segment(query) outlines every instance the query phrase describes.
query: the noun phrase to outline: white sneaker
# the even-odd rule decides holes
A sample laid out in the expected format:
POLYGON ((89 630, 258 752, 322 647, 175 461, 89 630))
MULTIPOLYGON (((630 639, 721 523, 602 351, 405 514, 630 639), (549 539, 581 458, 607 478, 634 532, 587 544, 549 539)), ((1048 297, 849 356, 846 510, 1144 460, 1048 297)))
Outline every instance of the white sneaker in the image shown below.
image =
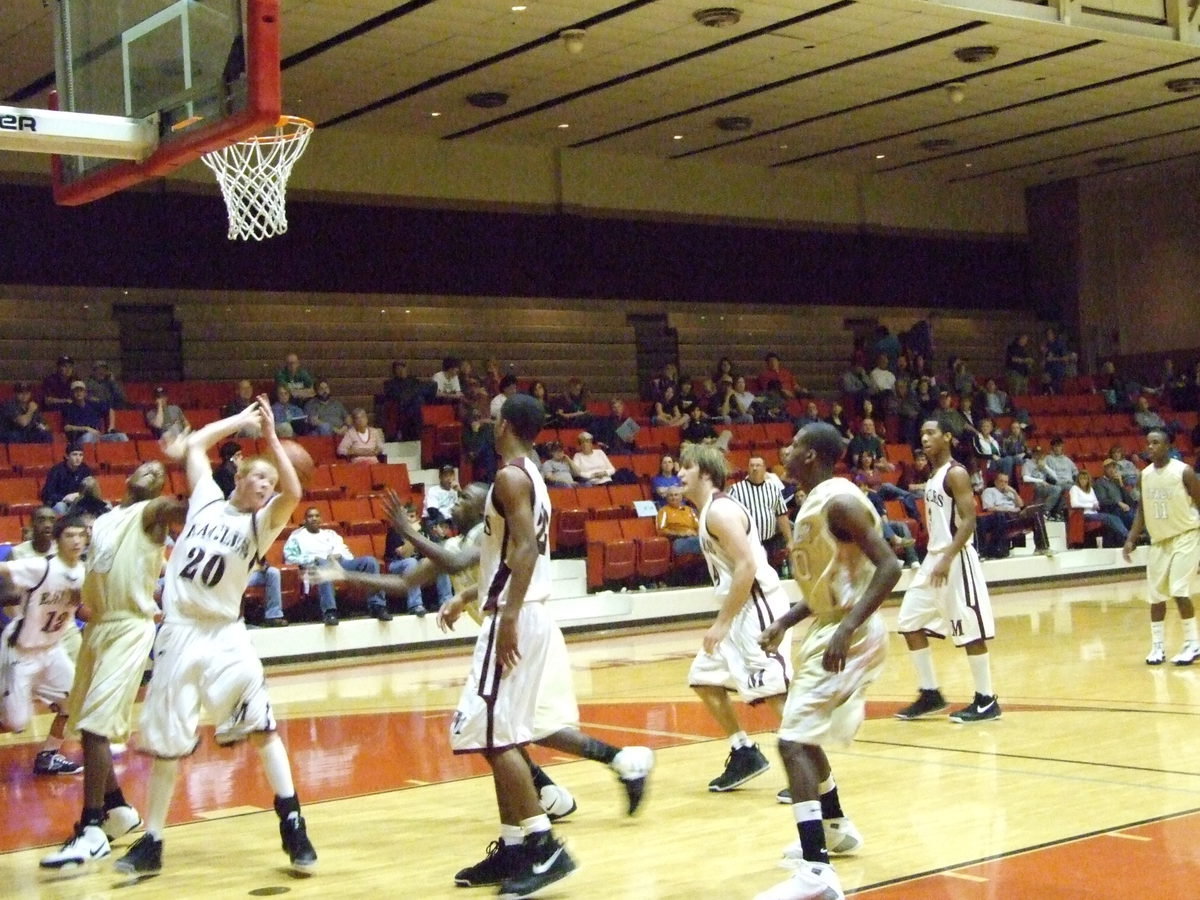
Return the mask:
POLYGON ((1165 661, 1165 652, 1162 644, 1155 643, 1145 660, 1146 664, 1153 666, 1162 665, 1165 661))
MULTIPOLYGON (((860 833, 848 817, 822 820, 827 852, 834 856, 850 855, 858 851, 864 843, 860 833)), ((783 850, 782 858, 779 864, 781 868, 795 868, 805 864, 801 842, 797 839, 783 850)))
POLYGON ((107 813, 104 821, 101 826, 109 841, 115 840, 138 828, 143 824, 140 815, 133 807, 127 805, 111 808, 107 813))
POLYGON ((620 750, 610 765, 613 770, 617 773, 626 792, 627 802, 627 814, 632 816, 637 812, 645 796, 648 775, 655 763, 653 751, 644 746, 629 746, 620 750))
POLYGON ((832 867, 828 864, 808 862, 797 868, 788 879, 757 895, 754 900, 844 900, 845 896, 839 880, 832 867))
POLYGON ((92 825, 85 826, 76 824, 74 835, 56 851, 42 858, 40 867, 46 869, 59 869, 69 866, 80 866, 110 855, 111 849, 107 838, 102 828, 92 825))
POLYGON ((1188 640, 1184 642, 1180 652, 1171 659, 1172 664, 1178 666, 1188 666, 1200 658, 1200 645, 1193 641, 1188 640))

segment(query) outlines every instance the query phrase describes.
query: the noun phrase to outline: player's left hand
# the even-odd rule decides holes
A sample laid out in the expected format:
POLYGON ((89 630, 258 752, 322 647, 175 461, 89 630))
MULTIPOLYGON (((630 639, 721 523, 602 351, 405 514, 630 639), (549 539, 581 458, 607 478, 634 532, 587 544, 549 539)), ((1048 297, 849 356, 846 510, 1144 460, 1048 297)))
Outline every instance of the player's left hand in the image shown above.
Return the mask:
POLYGON ((462 612, 465 605, 465 599, 461 592, 442 605, 438 612, 437 621, 440 630, 447 633, 453 630, 455 624, 462 612))
POLYGON ((521 655, 518 649, 517 627, 518 615, 510 613, 505 609, 499 613, 497 643, 497 659, 506 671, 502 672, 502 678, 520 661, 521 655))
POLYGON ((777 650, 787 629, 781 625, 781 621, 777 620, 766 627, 761 634, 758 642, 761 647, 769 653, 777 650))
POLYGON ((192 431, 189 427, 181 430, 172 429, 163 434, 159 442, 164 455, 173 460, 183 460, 187 453, 187 439, 192 431))
POLYGON ((346 580, 346 571, 337 561, 323 560, 308 568, 306 574, 308 580, 312 585, 340 582, 346 580))
POLYGON ((835 673, 843 671, 845 667, 845 661, 853 634, 853 630, 846 627, 844 621, 834 632, 823 656, 822 665, 827 672, 835 673))
POLYGON ((717 619, 707 631, 703 639, 703 648, 706 653, 710 655, 714 654, 718 645, 723 641, 730 631, 731 623, 717 619))

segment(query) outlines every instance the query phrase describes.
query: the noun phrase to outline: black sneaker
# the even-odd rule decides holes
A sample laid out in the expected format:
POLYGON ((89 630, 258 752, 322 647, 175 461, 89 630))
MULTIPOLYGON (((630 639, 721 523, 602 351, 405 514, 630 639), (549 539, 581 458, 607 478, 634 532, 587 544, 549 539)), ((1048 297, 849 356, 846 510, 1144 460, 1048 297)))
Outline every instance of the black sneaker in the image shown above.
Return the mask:
POLYGON ((162 841, 152 838, 149 834, 145 834, 131 846, 125 856, 116 862, 114 867, 117 872, 124 874, 145 874, 159 872, 162 867, 162 841))
POLYGON ((777 792, 776 797, 776 801, 781 804, 790 805, 792 804, 792 797, 790 788, 786 787, 777 792))
POLYGON ((947 708, 948 704, 939 689, 920 689, 917 699, 908 706, 895 713, 895 717, 904 720, 913 720, 929 714, 939 712, 947 708))
POLYGON ((709 782, 708 788, 710 792, 728 792, 770 769, 770 763, 755 744, 748 747, 743 747, 731 750, 726 762, 724 771, 721 775, 709 782))
POLYGON ((566 847, 548 831, 526 837, 522 850, 521 870, 503 881, 498 895, 501 900, 519 900, 533 896, 546 887, 563 879, 576 870, 576 863, 568 853, 566 847))
POLYGON ((382 622, 390 621, 394 618, 392 614, 385 605, 376 605, 369 608, 369 614, 376 619, 382 622))
POLYGON ((339 619, 335 611, 331 610, 323 613, 323 624, 328 627, 336 627, 339 623, 339 619))
POLYGON ((474 865, 462 869, 454 877, 455 884, 460 887, 472 887, 496 885, 521 873, 523 860, 522 845, 506 845, 500 841, 493 841, 488 845, 484 859, 474 865))
POLYGON ((72 775, 82 773, 85 766, 74 762, 54 750, 43 750, 36 755, 33 767, 34 775, 72 775))
POLYGON ((973 701, 966 707, 948 716, 952 722, 961 723, 969 723, 1000 719, 1002 714, 996 695, 987 697, 976 692, 973 701))
POLYGON ((306 833, 306 826, 304 818, 297 813, 292 812, 286 819, 280 821, 280 833, 282 841, 282 849, 288 854, 292 867, 299 872, 309 872, 316 868, 317 862, 317 855, 306 833))

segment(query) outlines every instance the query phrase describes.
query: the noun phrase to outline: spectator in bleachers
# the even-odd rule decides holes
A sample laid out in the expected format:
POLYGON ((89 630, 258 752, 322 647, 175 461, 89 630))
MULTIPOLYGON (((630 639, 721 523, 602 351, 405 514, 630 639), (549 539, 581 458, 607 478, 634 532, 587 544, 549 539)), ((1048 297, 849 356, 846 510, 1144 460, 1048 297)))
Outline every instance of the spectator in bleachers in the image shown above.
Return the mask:
POLYGON ((667 384, 662 387, 662 394, 654 403, 651 418, 651 423, 656 426, 683 427, 687 425, 689 418, 682 410, 676 397, 676 387, 671 384, 667 384))
POLYGON ((952 390, 959 395, 973 395, 976 390, 975 377, 969 370, 966 360, 960 357, 952 359, 949 382, 952 390))
MULTIPOLYGON (((341 536, 332 528, 322 528, 322 518, 319 508, 311 507, 305 511, 303 527, 293 531, 285 543, 282 554, 286 563, 308 568, 336 561, 344 569, 378 575, 380 563, 372 556, 355 557, 341 536)), ((336 596, 333 583, 321 582, 316 587, 325 626, 336 626, 338 621, 336 596)), ((367 598, 368 613, 383 622, 392 619, 383 593, 377 591, 367 598)))
POLYGON ((914 354, 912 358, 912 378, 918 380, 922 378, 927 378, 931 388, 936 393, 939 383, 935 373, 932 371, 930 366, 925 357, 919 354, 914 354))
POLYGON ((889 367, 889 359, 885 354, 881 353, 876 357, 875 366, 869 373, 870 390, 869 395, 871 399, 880 409, 885 411, 891 408, 895 399, 896 377, 894 373, 889 367))
POLYGON ((1008 535, 1009 527, 1018 522, 1029 522, 1032 527, 1036 552, 1048 555, 1051 553, 1045 524, 1044 505, 1036 503, 1026 506, 1016 490, 1011 486, 1008 474, 998 471, 992 485, 984 489, 981 499, 983 510, 990 515, 977 517, 978 533, 981 558, 1005 558, 1011 553, 1011 541, 1008 535))
POLYGON ((949 391, 943 390, 938 393, 938 402, 937 413, 951 430, 956 440, 962 442, 971 440, 975 430, 973 425, 967 418, 960 409, 955 407, 953 403, 953 397, 949 391))
POLYGON ((84 443, 102 442, 121 442, 129 440, 128 436, 115 430, 115 412, 98 401, 91 400, 88 396, 86 383, 77 379, 71 384, 72 402, 63 410, 64 430, 68 440, 84 443))
POLYGON ((882 517, 886 517, 885 500, 899 500, 910 518, 918 519, 917 495, 885 480, 880 474, 893 468, 886 460, 869 450, 863 450, 852 460, 850 477, 864 492, 882 517))
POLYGON ((448 356, 442 359, 441 369, 431 377, 436 389, 434 399, 438 402, 455 403, 463 399, 463 392, 460 379, 460 373, 462 362, 458 357, 448 356))
POLYGON ((282 574, 279 568, 269 564, 261 559, 251 571, 247 586, 249 588, 262 586, 264 590, 264 607, 262 627, 284 627, 289 624, 283 613, 282 588, 282 574))
POLYGON ((627 414, 625 402, 620 398, 613 397, 609 403, 609 414, 593 416, 590 428, 595 437, 596 441, 616 453, 627 453, 633 451, 635 438, 638 428, 637 423, 627 414))
POLYGON ((768 471, 763 457, 755 455, 749 458, 746 477, 728 487, 727 494, 745 507, 756 526, 760 540, 769 556, 790 545, 792 539, 791 524, 788 518, 786 502, 783 497, 783 483, 778 477, 768 471))
POLYGON ((66 354, 58 358, 55 371, 43 379, 42 388, 43 406, 48 411, 62 411, 72 402, 73 397, 71 387, 73 382, 77 380, 74 374, 74 359, 66 354))
POLYGON ((736 372, 730 357, 726 356, 722 356, 718 361, 714 371, 712 380, 714 384, 719 386, 727 376, 731 384, 736 376, 736 372))
POLYGON ((84 452, 82 447, 73 443, 67 447, 64 453, 64 459, 48 470, 41 494, 42 502, 60 515, 66 512, 69 505, 78 498, 84 480, 92 477, 92 471, 84 461, 84 452))
POLYGON ((917 495, 923 495, 925 484, 932 473, 930 469, 927 457, 923 449, 918 448, 913 451, 913 459, 911 463, 906 461, 901 463, 899 476, 896 483, 899 488, 917 495))
POLYGON ((910 446, 915 446, 918 442, 919 427, 922 419, 921 407, 916 397, 911 390, 910 383, 906 381, 898 381, 894 407, 897 418, 898 432, 896 436, 897 440, 910 446))
POLYGON ((496 392, 490 401, 488 418, 494 422, 499 421, 501 408, 506 400, 518 391, 518 378, 513 374, 509 373, 499 379, 496 392))
POLYGON ((1141 432, 1146 433, 1153 429, 1167 430, 1167 424, 1159 414, 1150 408, 1148 398, 1142 396, 1137 399, 1133 415, 1134 424, 1141 432))
POLYGON ((582 380, 577 377, 573 377, 568 380, 567 390, 553 404, 555 418, 559 423, 558 427, 583 428, 591 428, 591 416, 587 409, 587 393, 582 380))
POLYGON ((717 386, 717 401, 712 416, 714 420, 720 419, 733 424, 753 424, 754 419, 749 407, 745 407, 739 402, 734 382, 729 376, 725 376, 717 386))
POLYGON ((1078 471, 1075 484, 1070 488, 1069 495, 1070 507, 1083 510, 1085 521, 1099 522, 1102 526, 1103 542, 1104 547, 1122 547, 1129 536, 1129 529, 1118 516, 1100 511, 1099 500, 1092 486, 1090 473, 1083 471, 1078 471))
POLYGON ((577 480, 587 485, 598 485, 611 483, 615 468, 604 451, 595 445, 593 435, 585 430, 578 436, 579 448, 570 461, 571 468, 577 480))
POLYGON ((219 463, 213 467, 213 479, 228 500, 236 485, 236 478, 238 469, 243 457, 241 446, 235 441, 226 441, 219 445, 219 463))
POLYGON ((934 339, 933 335, 935 311, 930 311, 925 317, 916 321, 904 335, 904 344, 909 352, 914 358, 919 356, 925 359, 928 364, 934 360, 934 339))
POLYGON ((1047 458, 1044 448, 1036 445, 1022 465, 1022 483, 1031 485, 1034 491, 1035 499, 1044 505, 1047 517, 1056 520, 1061 520, 1065 509, 1067 484, 1060 484, 1056 476, 1046 463, 1047 458))
POLYGON ((882 354, 887 357, 889 370, 897 371, 899 361, 903 356, 903 348, 899 337, 893 334, 887 326, 881 324, 877 328, 875 334, 875 341, 872 349, 874 357, 882 354))
POLYGON ((750 391, 745 377, 739 375, 734 380, 733 389, 733 396, 742 415, 747 417, 752 424, 754 415, 758 398, 755 393, 750 391))
MULTIPOLYGON (((416 569, 422 557, 408 535, 413 532, 429 537, 421 529, 421 522, 416 510, 411 504, 406 504, 404 511, 409 532, 402 532, 393 525, 389 529, 385 546, 388 574, 404 576, 416 569)), ((420 584, 407 588, 405 613, 421 618, 427 613, 420 584)), ((453 590, 449 575, 440 572, 435 580, 439 608, 452 598, 453 590)))
POLYGON ((1015 465, 1020 461, 1015 458, 1004 454, 1002 446, 994 433, 994 422, 989 418, 985 418, 980 421, 979 431, 973 436, 973 447, 975 455, 981 466, 991 473, 1001 472, 1011 478, 1015 465))
POLYGON ((721 449, 727 451, 733 435, 729 429, 718 433, 711 418, 707 418, 699 407, 694 407, 691 415, 687 424, 681 431, 681 444, 713 444, 721 447, 721 449))
POLYGON ((168 432, 180 432, 191 427, 181 407, 170 401, 166 388, 158 385, 154 390, 154 404, 145 414, 147 425, 155 437, 159 437, 168 432))
POLYGON ((778 380, 769 380, 757 400, 756 413, 756 421, 772 423, 788 421, 787 405, 789 401, 780 388, 778 380))
POLYGON ((456 480, 456 470, 454 466, 447 464, 441 466, 439 470, 439 479, 437 485, 426 485, 424 500, 424 515, 437 521, 444 522, 450 521, 451 512, 461 496, 462 492, 456 480))
POLYGON ((112 409, 127 409, 132 407, 128 401, 124 387, 114 376, 108 363, 103 360, 98 360, 93 363, 92 375, 86 379, 89 397, 105 404, 112 409))
POLYGON ((673 487, 668 490, 665 503, 659 510, 656 520, 656 527, 658 535, 672 539, 673 556, 696 555, 701 552, 698 534, 699 521, 695 508, 684 502, 682 487, 673 487))
POLYGON ((489 396, 494 396, 501 392, 501 383, 503 376, 501 362, 497 359, 493 357, 487 359, 483 365, 483 373, 482 382, 489 396))
POLYGON ((271 406, 276 434, 283 439, 308 434, 308 420, 303 409, 293 402, 290 389, 283 385, 276 385, 275 399, 271 406))
POLYGON ((797 417, 793 423, 794 427, 798 430, 809 424, 817 423, 822 421, 820 414, 819 407, 816 401, 812 400, 808 400, 805 405, 803 412, 797 417))
POLYGON ((1136 502, 1140 502, 1140 471, 1135 463, 1126 457, 1124 450, 1120 445, 1115 444, 1109 448, 1107 459, 1114 461, 1122 484, 1136 502))
POLYGON ((1013 468, 1023 464, 1029 453, 1025 433, 1025 426, 1019 421, 1014 419, 1010 424, 1008 433, 1003 438, 1001 442, 1001 455, 1013 459, 1013 468))
POLYGON ((392 376, 383 384, 383 394, 386 399, 395 402, 397 409, 398 432, 394 437, 399 440, 415 440, 419 438, 421 425, 421 405, 428 399, 432 399, 429 383, 408 374, 408 364, 404 361, 393 361, 392 366, 392 376))
POLYGON ((1186 376, 1176 371, 1174 360, 1170 357, 1165 357, 1153 387, 1152 392, 1171 408, 1176 410, 1187 408, 1188 380, 1186 376))
POLYGON ((683 375, 680 379, 679 390, 677 396, 678 405, 685 416, 690 416, 690 412, 692 407, 696 406, 698 401, 695 391, 693 379, 687 375, 683 375))
POLYGON ((41 415, 39 407, 32 397, 31 385, 27 382, 19 381, 14 384, 14 396, 0 407, 0 439, 7 443, 51 443, 54 437, 41 415))
POLYGON ((367 412, 363 407, 353 409, 351 416, 351 427, 344 433, 337 449, 337 455, 353 463, 368 464, 378 462, 385 453, 383 431, 377 427, 370 426, 367 412))
POLYGON ((779 382, 780 391, 786 399, 793 399, 804 392, 802 388, 798 387, 793 373, 789 370, 782 367, 778 355, 773 352, 768 352, 764 358, 764 367, 758 377, 759 388, 766 388, 772 380, 779 382))
POLYGON ((841 403, 836 401, 831 404, 829 416, 824 420, 829 424, 836 428, 843 437, 848 440, 852 438, 853 433, 851 428, 850 421, 841 403))
POLYGON ((660 471, 651 480, 650 485, 654 500, 660 507, 665 504, 668 491, 673 488, 682 488, 682 483, 678 475, 678 465, 675 459, 669 454, 664 454, 660 462, 660 471))
POLYGON ((859 425, 859 432, 850 441, 847 448, 846 456, 847 462, 853 465, 860 457, 863 452, 870 452, 875 460, 886 460, 885 442, 878 436, 876 422, 871 418, 864 418, 859 425))
POLYGON ((859 403, 865 397, 869 395, 872 389, 870 379, 864 367, 860 365, 851 365, 842 374, 840 378, 840 389, 843 394, 854 399, 855 403, 859 403))
POLYGON ((545 448, 548 455, 541 465, 541 473, 548 487, 574 487, 575 479, 568 459, 560 442, 552 441, 545 448))
POLYGON ((1099 501, 1099 508, 1101 512, 1114 515, 1121 519, 1127 528, 1131 528, 1135 517, 1135 507, 1137 502, 1124 486, 1116 462, 1111 459, 1106 459, 1103 464, 1103 474, 1093 482, 1093 488, 1099 501))
POLYGON ((1046 466, 1054 475, 1057 483, 1061 486, 1070 486, 1075 482, 1079 469, 1075 462, 1064 453, 1064 439, 1058 435, 1051 437, 1050 446, 1050 451, 1045 460, 1046 466))
POLYGON ((30 518, 30 538, 14 546, 11 551, 11 559, 21 559, 35 557, 51 557, 57 553, 57 545, 54 535, 55 526, 58 516, 48 505, 36 508, 30 518))
POLYGON ((307 420, 308 433, 323 436, 342 435, 351 426, 351 417, 349 412, 341 401, 332 397, 330 385, 327 380, 322 380, 317 383, 315 396, 306 402, 303 409, 307 420))
POLYGON ((1030 338, 1027 333, 1021 333, 1009 344, 1006 350, 1005 371, 1009 392, 1014 395, 1027 395, 1029 383, 1035 361, 1029 346, 1030 338))
POLYGON ((286 387, 294 400, 302 403, 315 396, 315 380, 311 373, 301 367, 297 354, 289 353, 285 358, 284 366, 275 375, 275 382, 277 386, 286 387))
POLYGON ((983 413, 994 418, 1011 414, 1009 395, 999 388, 995 379, 990 377, 986 380, 984 389, 981 395, 981 404, 983 413))
POLYGON ((920 561, 915 548, 916 541, 907 524, 897 520, 890 520, 884 514, 881 518, 881 529, 884 537, 894 551, 902 557, 906 566, 912 569, 920 568, 920 561))
MULTIPOLYGON (((222 410, 223 417, 228 417, 240 413, 255 402, 255 392, 252 382, 247 379, 243 379, 237 384, 235 396, 222 410)), ((251 423, 244 426, 239 430, 236 436, 244 438, 257 438, 262 436, 260 427, 256 424, 251 423)))
POLYGON ((652 378, 649 387, 649 400, 653 403, 660 401, 665 397, 667 389, 670 388, 678 395, 680 380, 677 366, 672 362, 666 362, 658 374, 652 378))
POLYGON ((474 481, 490 482, 494 479, 497 463, 494 428, 492 422, 482 417, 476 408, 472 407, 467 410, 461 437, 461 448, 464 459, 471 464, 474 481))
POLYGON ((1074 368, 1078 356, 1067 348, 1065 340, 1054 327, 1047 327, 1041 349, 1043 357, 1042 364, 1044 381, 1052 393, 1061 393, 1069 371, 1074 368))
POLYGON ((547 389, 543 381, 539 380, 535 380, 531 384, 528 391, 529 395, 539 402, 546 417, 546 422, 544 427, 558 427, 550 422, 552 415, 550 407, 547 389))

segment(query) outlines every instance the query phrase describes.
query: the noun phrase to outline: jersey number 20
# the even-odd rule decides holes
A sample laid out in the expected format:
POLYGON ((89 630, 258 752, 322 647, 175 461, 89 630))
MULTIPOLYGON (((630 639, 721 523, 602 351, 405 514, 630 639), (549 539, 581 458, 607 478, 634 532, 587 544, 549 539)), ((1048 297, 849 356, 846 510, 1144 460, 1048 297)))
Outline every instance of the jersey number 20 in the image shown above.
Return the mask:
POLYGON ((226 563, 224 557, 218 554, 207 556, 202 548, 192 547, 188 552, 187 560, 180 573, 180 577, 189 580, 195 580, 198 573, 201 582, 208 587, 213 587, 220 582, 225 572, 226 563))

